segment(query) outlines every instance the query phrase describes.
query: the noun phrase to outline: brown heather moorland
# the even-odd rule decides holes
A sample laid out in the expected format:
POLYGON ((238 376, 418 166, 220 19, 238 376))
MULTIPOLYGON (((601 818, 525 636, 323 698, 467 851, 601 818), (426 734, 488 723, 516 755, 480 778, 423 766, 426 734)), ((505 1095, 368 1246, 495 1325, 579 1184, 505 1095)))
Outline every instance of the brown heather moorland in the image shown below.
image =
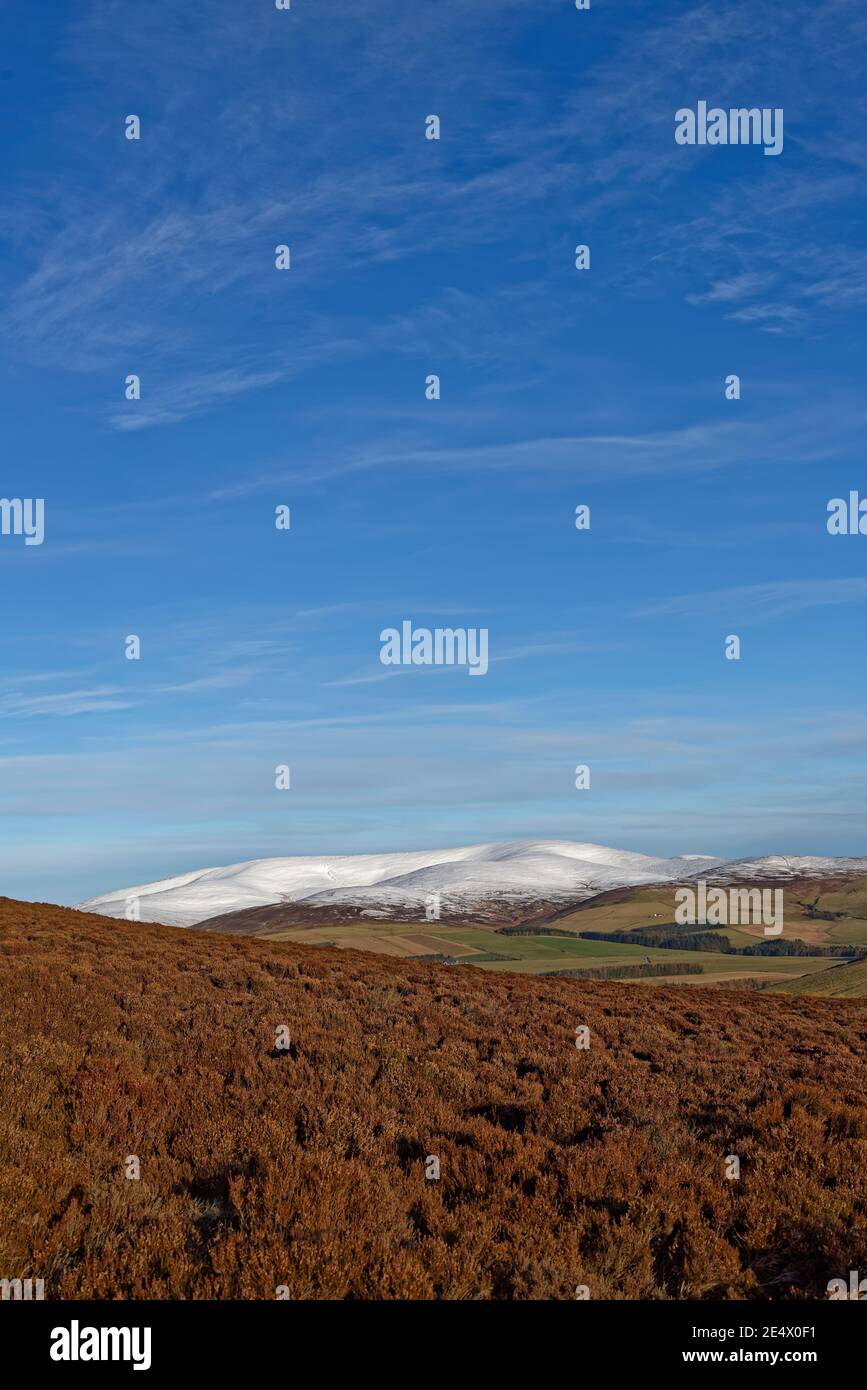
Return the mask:
POLYGON ((296 1299, 569 1299, 584 1284, 594 1299, 823 1298, 829 1279, 867 1268, 865 1002, 528 977, 139 924, 0 899, 0 1277, 44 1277, 47 1298, 273 1298, 280 1284, 296 1299), (725 1158, 740 1154, 742 1178, 726 1180, 725 1158), (441 1181, 426 1181, 424 1159, 439 1156, 441 1181), (125 1178, 125 1158, 140 1157, 140 1181, 125 1178), (590 1051, 575 1047, 575 1029, 590 1026, 590 1051), (274 1047, 280 1024, 290 1028, 291 1051, 274 1047))

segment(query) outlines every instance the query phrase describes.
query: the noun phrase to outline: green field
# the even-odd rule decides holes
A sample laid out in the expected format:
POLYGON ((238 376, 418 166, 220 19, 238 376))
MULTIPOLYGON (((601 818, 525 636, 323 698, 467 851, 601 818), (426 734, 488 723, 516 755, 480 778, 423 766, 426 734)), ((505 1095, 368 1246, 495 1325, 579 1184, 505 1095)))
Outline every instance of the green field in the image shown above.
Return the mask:
POLYGON ((826 997, 867 997, 867 961, 860 961, 840 966, 819 976, 812 975, 778 985, 774 987, 775 992, 818 995, 826 997))
MULTIPOLYGON (((494 937, 495 947, 489 931, 446 927, 437 933, 454 941, 453 955, 459 955, 461 946, 469 946, 482 951, 496 949, 517 959, 485 963, 481 967, 489 970, 539 974, 552 970, 638 964, 642 962, 701 965, 702 976, 674 977, 689 983, 697 983, 722 976, 737 978, 797 977, 826 969, 835 962, 829 960, 791 957, 734 957, 723 954, 626 945, 594 940, 574 940, 555 937, 529 936, 494 937)), ((665 977, 656 977, 645 983, 653 983, 665 977)), ((472 964, 472 956, 468 954, 466 963, 472 964)))
MULTIPOLYGON (((719 953, 687 951, 551 936, 502 936, 485 927, 458 927, 427 923, 333 924, 319 929, 297 929, 280 932, 272 938, 315 945, 327 942, 342 948, 352 948, 402 956, 446 955, 454 957, 457 962, 496 972, 539 974, 559 970, 650 963, 701 965, 702 974, 670 977, 686 984, 695 984, 752 979, 781 982, 833 968, 835 962, 826 958, 784 957, 737 957, 719 953), (491 960, 484 957, 494 952, 510 959, 491 960)), ((639 983, 664 983, 666 977, 657 976, 639 983)), ((740 933, 731 933, 732 939, 742 936, 745 943, 751 939, 740 933)))

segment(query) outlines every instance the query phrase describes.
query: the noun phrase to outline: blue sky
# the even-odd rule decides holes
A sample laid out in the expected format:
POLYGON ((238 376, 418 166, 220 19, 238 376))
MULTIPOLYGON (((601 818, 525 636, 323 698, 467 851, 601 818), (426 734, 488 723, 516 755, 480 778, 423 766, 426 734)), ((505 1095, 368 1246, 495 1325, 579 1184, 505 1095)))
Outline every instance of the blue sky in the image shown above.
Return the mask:
POLYGON ((734 0, 729 4, 596 0, 582 13, 567 0, 384 0, 190 5, 102 0, 73 7, 9 6, 1 17, 0 114, 5 195, 0 213, 2 496, 45 498, 45 543, 0 535, 4 635, 0 673, 0 891, 61 902, 211 864, 275 854, 361 852, 529 837, 589 839, 653 853, 864 853, 866 538, 827 535, 827 501, 867 485, 864 444, 866 14, 858 0, 734 0), (403 622, 489 629, 490 671, 382 667, 379 632, 403 622), (677 146, 674 112, 698 104, 784 108, 785 149, 677 146), (275 271, 274 246, 291 245, 292 271, 275 271), (292 791, 274 790, 275 765, 292 767, 292 791), (591 270, 574 270, 575 244, 591 246, 591 270), (127 374, 141 375, 142 400, 124 400, 127 374), (741 401, 724 399, 726 374, 742 377, 741 401), (742 637, 741 661, 724 660, 727 634, 742 637), (575 791, 575 764, 590 764, 591 789, 575 791), (574 530, 576 504, 591 506, 591 530, 574 530), (123 138, 127 114, 141 116, 141 141, 123 138), (291 531, 274 529, 276 505, 291 506, 291 531), (442 399, 425 400, 427 374, 441 375, 442 399), (141 636, 141 661, 125 660, 124 639, 141 636), (440 142, 423 138, 429 113, 442 121, 440 142))

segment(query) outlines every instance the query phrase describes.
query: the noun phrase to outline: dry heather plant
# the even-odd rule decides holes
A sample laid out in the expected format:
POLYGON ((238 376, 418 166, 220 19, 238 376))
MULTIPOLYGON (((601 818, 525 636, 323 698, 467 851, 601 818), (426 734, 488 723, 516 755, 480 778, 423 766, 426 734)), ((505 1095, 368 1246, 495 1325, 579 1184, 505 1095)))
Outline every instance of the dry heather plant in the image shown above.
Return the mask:
POLYGON ((857 1002, 528 978, 110 920, 59 908, 1 900, 0 905, 2 1092, 0 1103, 0 1277, 43 1277, 50 1298, 273 1298, 279 1285, 294 1299, 565 1299, 585 1284, 593 1298, 641 1299, 819 1297, 830 1279, 867 1266, 865 1172, 867 1004, 857 1002), (740 1156, 741 1177, 725 1177, 729 1154, 740 1156), (140 1179, 125 1176, 128 1155, 140 1159, 140 1179), (425 1177, 430 1155, 440 1159, 439 1181, 425 1177), (589 1027, 589 1049, 575 1047, 578 1026, 589 1027), (275 1045, 280 1024, 289 1028, 289 1050, 275 1045))

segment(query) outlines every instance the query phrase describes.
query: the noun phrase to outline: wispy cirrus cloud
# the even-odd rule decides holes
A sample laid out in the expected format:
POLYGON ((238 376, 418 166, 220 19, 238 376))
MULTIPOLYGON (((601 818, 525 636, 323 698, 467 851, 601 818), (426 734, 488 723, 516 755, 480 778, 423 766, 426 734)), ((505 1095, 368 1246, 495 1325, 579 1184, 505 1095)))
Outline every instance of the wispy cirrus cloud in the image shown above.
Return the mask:
POLYGON ((711 591, 679 595, 651 602, 635 610, 634 617, 683 616, 687 617, 726 613, 741 620, 769 620, 810 609, 867 602, 867 578, 856 577, 840 578, 817 578, 793 579, 724 588, 711 591))
POLYGON ((843 305, 864 303, 867 259, 856 237, 842 235, 830 259, 810 268, 810 224, 818 212, 857 196, 858 135, 821 104, 821 74, 867 42, 860 7, 838 0, 825 7, 795 0, 783 31, 773 5, 697 3, 670 16, 634 6, 629 26, 581 72, 580 93, 547 91, 518 61, 519 41, 537 20, 519 0, 487 0, 472 7, 444 0, 433 14, 401 15, 381 0, 363 7, 336 0, 328 33, 299 11, 288 26, 277 13, 257 20, 226 1, 176 14, 159 4, 128 33, 122 3, 87 6, 62 37, 69 72, 98 72, 103 87, 98 105, 72 84, 66 120, 93 143, 69 178, 59 172, 48 204, 41 189, 20 187, 1 224, 31 265, 0 306, 0 320, 20 355, 79 372, 144 372, 148 386, 136 409, 109 408, 104 419, 121 432, 171 425, 344 358, 375 355, 407 333, 417 349, 447 337, 467 359, 508 360, 505 321, 497 332, 471 331, 471 297, 457 284, 437 309, 420 285, 385 333, 376 316, 362 322, 335 309, 337 290, 357 277, 474 247, 487 305, 506 297, 540 305, 536 332, 543 332, 576 218, 566 212, 577 185, 585 189, 579 218, 608 248, 585 292, 590 303, 649 290, 665 295, 674 275, 687 301, 761 332, 806 334, 843 305), (798 114, 788 138, 816 141, 816 124, 825 124, 839 159, 775 176, 745 164, 748 193, 722 186, 696 215, 691 176, 710 151, 683 151, 672 140, 673 109, 699 91, 712 98, 764 92, 769 50, 774 53, 774 99, 798 114), (424 114, 415 106, 429 90, 449 112, 448 141, 433 155, 412 126, 424 114), (146 137, 138 147, 123 140, 117 115, 133 98, 143 109, 146 137), (471 100, 483 54, 488 83, 496 82, 497 110, 477 113, 471 100), (286 239, 293 244, 291 287, 277 284, 273 247, 286 239), (648 220, 645 191, 664 184, 672 216, 648 220), (563 230, 540 240, 539 222, 553 214, 563 230), (92 195, 109 179, 117 191, 110 203, 92 195))
POLYGON ((578 469, 583 479, 592 480, 706 473, 749 467, 768 469, 781 465, 821 463, 856 451, 867 420, 867 408, 858 397, 831 387, 819 397, 788 409, 784 415, 749 415, 631 433, 623 431, 525 438, 506 437, 499 443, 420 444, 415 431, 395 440, 386 439, 347 447, 339 459, 308 460, 303 468, 277 467, 255 472, 210 492, 210 500, 226 502, 273 491, 276 486, 289 484, 302 491, 357 474, 412 469, 415 475, 510 473, 533 472, 569 475, 578 469))
POLYGON ((10 692, 0 697, 0 712, 9 717, 28 718, 39 716, 59 717, 124 710, 132 707, 136 701, 128 699, 127 693, 118 687, 104 686, 44 694, 10 692))

